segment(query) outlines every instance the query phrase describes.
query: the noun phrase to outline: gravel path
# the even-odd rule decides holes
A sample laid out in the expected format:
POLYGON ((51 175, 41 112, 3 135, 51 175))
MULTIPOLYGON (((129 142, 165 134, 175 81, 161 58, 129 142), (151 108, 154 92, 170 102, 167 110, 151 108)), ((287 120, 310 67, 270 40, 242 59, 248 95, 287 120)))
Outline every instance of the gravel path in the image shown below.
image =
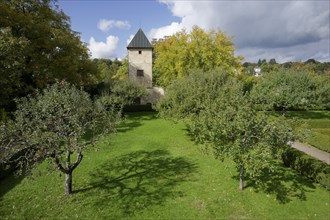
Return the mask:
POLYGON ((328 153, 324 151, 318 149, 299 142, 295 142, 291 144, 292 147, 309 155, 320 160, 326 162, 324 163, 330 164, 330 153, 328 153))

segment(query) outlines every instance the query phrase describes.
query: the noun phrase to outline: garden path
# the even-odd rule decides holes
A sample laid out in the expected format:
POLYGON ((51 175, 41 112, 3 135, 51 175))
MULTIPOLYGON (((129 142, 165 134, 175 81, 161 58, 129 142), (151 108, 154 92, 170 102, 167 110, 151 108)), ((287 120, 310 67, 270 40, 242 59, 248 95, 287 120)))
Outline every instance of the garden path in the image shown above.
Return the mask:
POLYGON ((309 146, 305 144, 298 142, 295 142, 291 143, 291 145, 292 147, 307 154, 324 162, 328 164, 330 164, 330 153, 323 151, 311 146, 309 146))

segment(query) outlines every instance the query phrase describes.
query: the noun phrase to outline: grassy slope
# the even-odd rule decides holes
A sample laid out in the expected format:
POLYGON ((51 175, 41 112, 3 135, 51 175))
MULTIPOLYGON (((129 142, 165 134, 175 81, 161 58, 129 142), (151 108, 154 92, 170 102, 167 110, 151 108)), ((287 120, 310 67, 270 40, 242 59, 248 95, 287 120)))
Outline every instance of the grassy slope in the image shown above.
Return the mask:
POLYGON ((0 182, 0 219, 24 218, 31 219, 43 218, 60 219, 68 218, 73 219, 115 219, 122 218, 145 219, 191 219, 224 218, 235 219, 239 218, 262 219, 268 218, 277 219, 300 219, 304 218, 315 219, 329 219, 329 192, 319 186, 307 181, 288 169, 281 168, 271 176, 265 178, 266 182, 263 186, 249 186, 243 191, 237 190, 238 186, 237 173, 230 161, 220 162, 203 153, 201 148, 192 143, 186 135, 183 125, 154 118, 153 114, 147 113, 142 117, 138 114, 133 115, 119 129, 118 134, 112 136, 110 144, 101 145, 99 151, 86 154, 82 163, 74 173, 74 195, 69 197, 64 196, 62 184, 64 177, 56 173, 40 176, 33 179, 24 179, 20 181, 10 178, 0 182))
POLYGON ((286 117, 290 118, 294 118, 303 123, 306 123, 307 127, 307 128, 311 129, 311 133, 309 137, 307 137, 306 142, 311 145, 325 151, 330 152, 330 111, 298 111, 294 112, 288 112, 286 117))

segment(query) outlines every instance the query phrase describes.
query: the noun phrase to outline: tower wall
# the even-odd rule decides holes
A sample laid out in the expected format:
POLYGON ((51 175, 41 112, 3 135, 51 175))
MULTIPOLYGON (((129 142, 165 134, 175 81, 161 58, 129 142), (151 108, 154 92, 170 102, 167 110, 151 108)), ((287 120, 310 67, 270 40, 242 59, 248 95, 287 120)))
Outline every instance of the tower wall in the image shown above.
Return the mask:
POLYGON ((152 49, 137 49, 129 48, 128 51, 129 74, 129 78, 148 88, 152 88, 152 49), (143 70, 143 76, 138 76, 138 70, 143 70))

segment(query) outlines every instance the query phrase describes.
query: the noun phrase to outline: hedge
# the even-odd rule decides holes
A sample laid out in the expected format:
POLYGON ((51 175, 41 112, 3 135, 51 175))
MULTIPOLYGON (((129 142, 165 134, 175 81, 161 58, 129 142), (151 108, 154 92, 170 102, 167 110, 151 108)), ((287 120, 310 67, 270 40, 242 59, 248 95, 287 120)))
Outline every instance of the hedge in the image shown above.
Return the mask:
POLYGON ((310 156, 293 148, 288 148, 282 153, 281 158, 285 166, 289 167, 295 170, 304 176, 323 186, 328 190, 330 190, 330 165, 329 165, 310 156))

